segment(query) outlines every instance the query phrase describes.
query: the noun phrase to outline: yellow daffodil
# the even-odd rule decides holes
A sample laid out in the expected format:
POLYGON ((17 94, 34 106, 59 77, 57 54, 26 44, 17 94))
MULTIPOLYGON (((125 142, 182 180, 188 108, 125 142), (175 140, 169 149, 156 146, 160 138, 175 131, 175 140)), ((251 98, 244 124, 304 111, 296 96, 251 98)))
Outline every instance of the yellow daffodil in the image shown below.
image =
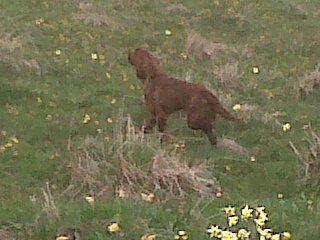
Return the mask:
POLYGON ((84 125, 85 124, 89 123, 91 119, 90 115, 86 114, 85 115, 83 121, 84 125))
POLYGON ((271 240, 280 240, 280 234, 275 234, 271 236, 271 240))
POLYGON ((155 197, 156 196, 152 193, 147 194, 145 193, 141 193, 141 196, 143 200, 149 202, 153 202, 155 197))
POLYGON ((259 72, 259 68, 256 66, 252 68, 252 70, 254 74, 258 74, 259 72))
POLYGON ((207 229, 207 233, 210 234, 211 239, 213 237, 217 237, 218 239, 220 235, 221 238, 221 235, 222 229, 218 228, 220 227, 216 225, 211 225, 211 227, 207 229))
POLYGON ((117 222, 113 222, 108 225, 108 230, 111 232, 118 232, 120 229, 119 224, 117 222))
POLYGON ((231 227, 237 224, 239 220, 239 217, 237 216, 231 216, 229 217, 228 218, 228 223, 229 227, 231 227))
POLYGON ((154 234, 146 234, 142 236, 141 239, 142 240, 155 240, 156 239, 156 235, 154 234))
POLYGON ((233 110, 236 111, 240 111, 241 109, 241 105, 240 104, 236 104, 233 106, 233 110))
POLYGON ((168 36, 172 35, 172 32, 171 31, 167 29, 166 31, 165 29, 165 35, 168 36))
POLYGON ((249 208, 249 207, 247 204, 243 209, 242 207, 241 214, 242 218, 247 219, 253 216, 253 209, 249 208))
POLYGON ((289 123, 284 123, 282 126, 283 132, 288 132, 291 128, 291 124, 289 123))
POLYGON ((236 210, 234 206, 228 205, 230 206, 225 207, 224 209, 225 213, 229 216, 231 216, 235 215, 236 210))
POLYGON ((96 199, 92 196, 86 196, 85 199, 89 204, 93 204, 95 200, 96 199))
POLYGON ((289 232, 283 232, 282 235, 285 239, 286 240, 290 240, 291 238, 291 233, 289 232))
POLYGON ((238 238, 242 240, 249 239, 251 234, 251 232, 245 229, 239 229, 237 234, 238 238))

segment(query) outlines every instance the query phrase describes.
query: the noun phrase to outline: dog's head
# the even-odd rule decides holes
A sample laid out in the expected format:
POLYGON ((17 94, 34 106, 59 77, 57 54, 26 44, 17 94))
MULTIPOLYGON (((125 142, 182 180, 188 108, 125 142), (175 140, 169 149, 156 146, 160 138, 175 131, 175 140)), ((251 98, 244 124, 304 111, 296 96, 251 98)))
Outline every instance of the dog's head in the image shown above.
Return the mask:
POLYGON ((145 49, 140 48, 136 48, 133 52, 129 52, 128 57, 129 62, 136 68, 137 73, 137 77, 143 81, 148 78, 160 73, 161 71, 159 61, 158 59, 145 49))

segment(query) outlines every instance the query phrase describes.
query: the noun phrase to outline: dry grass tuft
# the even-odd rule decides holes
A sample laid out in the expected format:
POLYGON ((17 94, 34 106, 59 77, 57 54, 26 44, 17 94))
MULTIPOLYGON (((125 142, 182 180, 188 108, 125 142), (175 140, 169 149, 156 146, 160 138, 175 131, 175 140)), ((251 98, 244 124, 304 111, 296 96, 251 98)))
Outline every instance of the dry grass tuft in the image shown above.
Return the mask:
POLYGON ((218 80, 218 86, 227 91, 233 90, 237 90, 239 87, 240 78, 242 77, 243 73, 240 73, 239 67, 239 63, 236 61, 232 62, 230 62, 220 67, 216 66, 215 65, 214 73, 216 76, 218 80))
POLYGON ((190 52, 194 53, 198 59, 202 60, 204 57, 215 58, 218 54, 230 52, 236 53, 238 51, 233 47, 223 43, 217 43, 210 41, 199 34, 195 32, 192 31, 188 34, 187 39, 187 50, 190 52))
POLYGON ((310 182, 311 183, 316 186, 319 185, 320 181, 320 138, 316 131, 312 129, 311 129, 307 140, 309 144, 308 149, 304 149, 299 151, 295 146, 292 141, 289 141, 290 146, 298 157, 300 161, 302 171, 301 171, 303 176, 302 179, 304 183, 310 182))
POLYGON ((43 187, 42 191, 44 198, 43 211, 45 211, 49 219, 51 219, 55 218, 59 220, 60 220, 60 214, 58 209, 56 205, 53 197, 52 194, 49 183, 47 181, 45 190, 43 187))
POLYGON ((2 226, 0 229, 0 240, 15 240, 18 238, 15 238, 9 228, 5 227, 2 226))
POLYGON ((302 98, 313 93, 314 88, 320 85, 320 67, 317 67, 315 70, 309 73, 305 74, 305 76, 298 78, 300 95, 302 98))
POLYGON ((91 3, 88 3, 80 2, 78 6, 78 11, 74 16, 75 19, 84 21, 84 23, 88 24, 92 24, 95 26, 106 26, 112 28, 118 28, 120 27, 119 23, 115 21, 115 20, 105 14, 99 7, 95 6, 91 3))
POLYGON ((1 62, 13 68, 19 73, 23 72, 24 71, 33 72, 37 74, 37 75, 41 75, 41 68, 38 62, 34 59, 25 59, 22 55, 21 50, 24 46, 29 40, 30 36, 25 36, 23 37, 27 40, 22 40, 22 37, 13 37, 12 34, 6 33, 0 37, 0 62, 1 62))
POLYGON ((249 154, 249 150, 246 148, 242 146, 234 140, 232 139, 224 138, 220 138, 222 139, 218 139, 217 146, 219 148, 224 148, 229 149, 234 152, 240 154, 249 154))
POLYGON ((167 7, 167 10, 172 14, 178 14, 183 15, 189 12, 189 10, 181 3, 177 3, 179 4, 172 4, 167 7))

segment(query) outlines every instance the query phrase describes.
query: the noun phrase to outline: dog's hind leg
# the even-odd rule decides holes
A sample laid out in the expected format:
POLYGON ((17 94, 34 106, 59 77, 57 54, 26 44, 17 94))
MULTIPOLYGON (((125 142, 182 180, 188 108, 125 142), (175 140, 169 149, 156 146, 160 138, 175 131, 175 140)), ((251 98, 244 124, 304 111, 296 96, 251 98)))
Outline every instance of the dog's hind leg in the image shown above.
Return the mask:
POLYGON ((213 131, 212 126, 209 127, 205 128, 207 129, 202 129, 206 134, 207 135, 209 140, 214 147, 217 143, 217 138, 213 131))

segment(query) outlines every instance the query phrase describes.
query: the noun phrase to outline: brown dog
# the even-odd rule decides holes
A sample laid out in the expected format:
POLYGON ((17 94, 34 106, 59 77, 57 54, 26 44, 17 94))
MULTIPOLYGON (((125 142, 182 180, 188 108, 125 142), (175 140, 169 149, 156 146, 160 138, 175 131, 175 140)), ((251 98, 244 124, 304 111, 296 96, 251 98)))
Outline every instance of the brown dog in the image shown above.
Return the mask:
POLYGON ((167 120, 169 115, 179 110, 184 110, 187 114, 187 123, 190 128, 195 129, 200 129, 206 134, 213 145, 216 145, 217 141, 217 136, 213 133, 212 124, 218 114, 229 120, 234 120, 238 121, 238 119, 231 114, 222 106, 217 97, 201 84, 194 84, 173 78, 164 73, 161 69, 158 59, 146 50, 139 48, 129 54, 128 58, 130 63, 136 68, 137 76, 144 84, 144 90, 146 103, 147 107, 151 113, 151 117, 145 128, 147 130, 151 130, 158 122, 159 131, 164 132, 167 120))

